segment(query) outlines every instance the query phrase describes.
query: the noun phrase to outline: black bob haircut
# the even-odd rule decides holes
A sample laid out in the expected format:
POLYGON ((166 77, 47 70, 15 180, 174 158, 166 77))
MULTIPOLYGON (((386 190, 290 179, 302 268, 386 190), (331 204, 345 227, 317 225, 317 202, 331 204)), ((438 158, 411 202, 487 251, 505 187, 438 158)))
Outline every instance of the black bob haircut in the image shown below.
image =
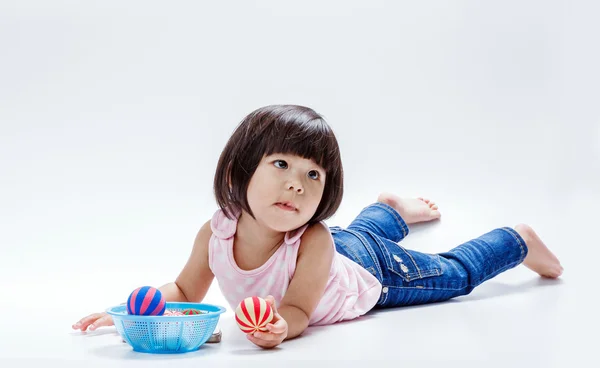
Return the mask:
POLYGON ((323 117, 310 108, 296 105, 271 105, 257 109, 246 116, 239 124, 222 151, 216 169, 213 188, 217 203, 227 217, 234 220, 234 212, 244 210, 254 217, 247 200, 247 189, 251 178, 263 157, 274 153, 293 154, 314 161, 326 171, 326 180, 321 201, 314 215, 308 222, 313 223, 321 221, 332 216, 340 206, 343 195, 343 170, 338 142, 332 130, 323 117))

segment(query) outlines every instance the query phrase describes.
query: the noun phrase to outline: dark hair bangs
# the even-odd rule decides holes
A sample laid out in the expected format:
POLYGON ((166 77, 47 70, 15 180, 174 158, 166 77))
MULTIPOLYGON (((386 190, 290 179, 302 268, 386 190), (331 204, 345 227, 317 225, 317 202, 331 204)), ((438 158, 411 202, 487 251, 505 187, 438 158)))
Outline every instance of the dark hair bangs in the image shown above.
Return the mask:
POLYGON ((313 160, 328 173, 339 165, 336 159, 339 155, 337 142, 333 133, 322 119, 318 118, 301 124, 286 124, 280 127, 271 130, 269 136, 264 137, 265 141, 264 154, 269 155, 276 153, 293 154, 308 159, 313 160))

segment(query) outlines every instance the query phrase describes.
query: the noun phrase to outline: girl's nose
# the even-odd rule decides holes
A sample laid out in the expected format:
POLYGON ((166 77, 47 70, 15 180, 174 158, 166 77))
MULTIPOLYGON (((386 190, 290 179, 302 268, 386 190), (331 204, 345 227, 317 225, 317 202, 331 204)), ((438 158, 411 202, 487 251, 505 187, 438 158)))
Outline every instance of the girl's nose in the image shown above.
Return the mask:
POLYGON ((301 185, 298 183, 289 182, 287 185, 287 189, 290 190, 296 191, 298 195, 299 194, 303 194, 304 191, 301 185))

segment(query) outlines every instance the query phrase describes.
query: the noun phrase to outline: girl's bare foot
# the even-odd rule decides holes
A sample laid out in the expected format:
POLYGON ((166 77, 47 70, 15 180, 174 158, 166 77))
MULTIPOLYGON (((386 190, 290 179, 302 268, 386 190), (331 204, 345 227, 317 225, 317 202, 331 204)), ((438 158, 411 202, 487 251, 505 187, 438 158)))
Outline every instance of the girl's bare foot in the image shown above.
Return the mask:
POLYGON ((525 241, 528 248, 528 253, 523 263, 527 267, 533 271, 544 277, 553 278, 559 277, 562 273, 563 269, 557 257, 550 251, 531 227, 524 224, 518 224, 514 228, 525 241))
POLYGON ((407 225, 408 224, 430 221, 432 220, 439 219, 441 215, 435 202, 420 197, 418 198, 402 198, 390 193, 381 193, 377 201, 387 204, 397 210, 407 225))

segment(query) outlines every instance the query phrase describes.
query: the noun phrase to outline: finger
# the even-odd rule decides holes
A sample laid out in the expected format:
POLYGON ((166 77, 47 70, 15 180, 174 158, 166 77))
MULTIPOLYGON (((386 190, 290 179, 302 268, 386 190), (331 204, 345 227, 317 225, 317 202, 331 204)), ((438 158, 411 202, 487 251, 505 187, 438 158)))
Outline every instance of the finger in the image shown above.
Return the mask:
POLYGON ((92 320, 93 320, 97 319, 103 315, 102 313, 93 313, 83 318, 73 325, 74 326, 78 326, 88 323, 92 320))
POLYGON ((274 315, 276 315, 278 314, 276 305, 274 297, 272 295, 268 295, 265 299, 269 304, 271 307, 273 311, 274 315))
POLYGON ((271 348, 276 346, 280 343, 277 341, 266 341, 255 337, 251 334, 246 334, 248 340, 249 340, 256 345, 263 348, 271 348))
POLYGON ((272 295, 268 295, 265 299, 269 304, 271 307, 273 313, 274 319, 272 320, 277 321, 282 319, 282 318, 279 314, 277 308, 275 300, 273 296, 272 295))
POLYGON ((252 335, 256 338, 267 342, 278 341, 282 340, 282 338, 281 334, 277 334, 268 332, 257 331, 250 335, 252 335))
POLYGON ((248 340, 252 342, 254 344, 260 347, 266 348, 271 347, 272 344, 270 344, 260 339, 255 338, 252 334, 247 334, 246 336, 248 340))
POLYGON ((274 323, 270 323, 266 325, 267 330, 272 333, 276 334, 280 334, 284 333, 287 329, 287 323, 284 322, 284 320, 280 319, 278 321, 274 323))
POLYGON ((104 315, 101 313, 94 313, 83 318, 72 326, 75 329, 80 329, 85 330, 88 326, 90 324, 104 315))
POLYGON ((104 316, 100 318, 94 322, 88 327, 91 331, 95 330, 100 327, 113 325, 113 321, 111 316, 107 315, 104 315, 104 316))

